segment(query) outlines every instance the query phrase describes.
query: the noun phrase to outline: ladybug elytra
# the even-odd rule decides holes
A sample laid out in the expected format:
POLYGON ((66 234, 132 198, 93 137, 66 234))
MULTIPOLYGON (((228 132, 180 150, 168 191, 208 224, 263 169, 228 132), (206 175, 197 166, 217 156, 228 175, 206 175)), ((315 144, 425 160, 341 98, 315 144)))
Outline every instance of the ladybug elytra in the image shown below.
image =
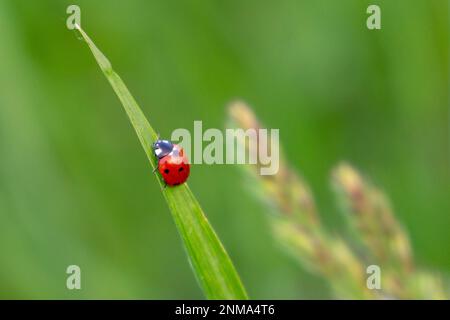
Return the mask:
POLYGON ((189 175, 190 171, 190 165, 186 156, 185 156, 183 148, 178 145, 171 142, 167 140, 162 140, 158 139, 153 145, 154 153, 158 160, 158 164, 156 169, 160 172, 166 184, 170 186, 175 186, 184 183, 187 179, 189 175))

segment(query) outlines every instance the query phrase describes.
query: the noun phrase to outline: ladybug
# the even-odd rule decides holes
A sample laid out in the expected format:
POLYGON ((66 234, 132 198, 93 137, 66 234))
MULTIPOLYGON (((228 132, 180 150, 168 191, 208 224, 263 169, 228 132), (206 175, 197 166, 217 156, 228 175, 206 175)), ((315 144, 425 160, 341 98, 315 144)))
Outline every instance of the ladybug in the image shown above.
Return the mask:
POLYGON ((184 183, 187 179, 189 175, 190 171, 190 165, 186 156, 185 156, 183 148, 178 145, 171 142, 167 140, 162 140, 158 139, 153 145, 154 154, 158 159, 158 164, 154 171, 158 170, 162 176, 166 184, 170 186, 176 186, 184 183))

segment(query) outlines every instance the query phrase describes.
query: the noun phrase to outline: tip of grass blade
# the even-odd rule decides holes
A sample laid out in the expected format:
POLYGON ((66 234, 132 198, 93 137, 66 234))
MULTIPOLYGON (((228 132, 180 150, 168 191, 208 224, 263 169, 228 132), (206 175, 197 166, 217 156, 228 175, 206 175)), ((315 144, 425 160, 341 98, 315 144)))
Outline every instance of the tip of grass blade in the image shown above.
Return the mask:
POLYGON ((107 72, 108 73, 112 72, 112 66, 110 62, 102 52, 101 52, 90 38, 79 25, 75 23, 75 28, 81 33, 82 37, 86 42, 90 48, 93 52, 99 65, 103 72, 107 72))

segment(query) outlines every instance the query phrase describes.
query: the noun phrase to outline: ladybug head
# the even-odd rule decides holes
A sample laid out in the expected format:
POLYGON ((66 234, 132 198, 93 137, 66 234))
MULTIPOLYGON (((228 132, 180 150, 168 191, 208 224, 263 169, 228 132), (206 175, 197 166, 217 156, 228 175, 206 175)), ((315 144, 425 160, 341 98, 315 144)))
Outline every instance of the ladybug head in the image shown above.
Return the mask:
POLYGON ((162 140, 158 139, 153 145, 154 152, 157 158, 160 159, 169 154, 173 149, 173 143, 167 140, 162 140))

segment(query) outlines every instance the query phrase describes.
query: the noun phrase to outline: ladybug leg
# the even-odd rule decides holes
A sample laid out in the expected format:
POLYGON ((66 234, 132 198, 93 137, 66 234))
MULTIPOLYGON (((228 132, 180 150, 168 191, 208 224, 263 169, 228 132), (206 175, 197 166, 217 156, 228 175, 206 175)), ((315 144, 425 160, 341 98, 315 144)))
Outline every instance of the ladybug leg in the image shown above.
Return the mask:
POLYGON ((158 166, 154 166, 156 167, 152 170, 152 173, 156 173, 157 169, 158 171, 158 166))
POLYGON ((166 189, 167 187, 167 183, 164 183, 163 189, 166 189))

